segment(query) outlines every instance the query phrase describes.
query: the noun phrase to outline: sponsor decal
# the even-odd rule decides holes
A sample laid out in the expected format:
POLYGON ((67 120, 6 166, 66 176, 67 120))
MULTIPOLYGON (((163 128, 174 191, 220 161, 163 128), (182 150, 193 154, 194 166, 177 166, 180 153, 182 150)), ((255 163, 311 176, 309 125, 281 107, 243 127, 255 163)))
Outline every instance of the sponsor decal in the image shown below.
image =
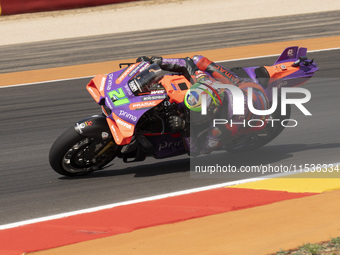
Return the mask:
POLYGON ((96 93, 91 87, 88 87, 88 89, 90 93, 97 102, 98 102, 100 98, 96 93))
POLYGON ((129 82, 128 84, 132 92, 136 92, 137 90, 141 91, 139 84, 137 83, 135 79, 134 79, 130 81, 129 82))
POLYGON ((139 68, 145 64, 145 62, 140 63, 132 72, 131 70, 131 73, 127 76, 131 77, 134 76, 137 72, 139 68))
POLYGON ((155 106, 159 103, 161 102, 158 100, 154 101, 150 101, 134 103, 130 104, 129 107, 132 110, 134 110, 146 108, 150 108, 155 106))
POLYGON ((213 65, 215 66, 213 67, 217 69, 223 74, 231 81, 235 84, 238 84, 240 82, 239 78, 235 76, 226 69, 222 68, 222 66, 217 65, 213 65))
POLYGON ((124 116, 124 117, 133 121, 137 121, 137 117, 123 110, 120 110, 119 115, 120 116, 124 116))
POLYGON ((87 122, 79 123, 81 124, 77 123, 77 127, 80 133, 83 133, 82 129, 86 127, 87 126, 92 126, 93 124, 93 122, 91 121, 85 121, 87 122))
POLYGON ((294 50, 293 49, 289 49, 287 53, 287 54, 289 57, 293 57, 294 55, 294 50))
POLYGON ((144 66, 138 71, 141 72, 142 72, 147 69, 150 65, 150 63, 148 62, 144 65, 146 66, 144 66))
POLYGON ((172 148, 176 149, 183 146, 183 142, 182 141, 178 141, 170 142, 165 141, 160 144, 159 143, 158 150, 159 151, 160 151, 172 148))
POLYGON ((108 93, 109 98, 110 98, 113 103, 115 107, 130 103, 130 101, 126 96, 122 88, 118 88, 117 90, 113 90, 108 93))
POLYGON ((130 95, 128 96, 132 96, 133 95, 130 88, 129 88, 127 84, 125 85, 124 86, 125 91, 130 95))
POLYGON ((164 94, 165 92, 165 90, 155 90, 151 91, 151 94, 164 94))
POLYGON ((132 129, 132 125, 118 118, 117 117, 116 122, 122 126, 127 128, 131 130, 132 129))
POLYGON ((148 96, 141 97, 141 100, 144 101, 159 100, 161 100, 165 99, 166 95, 157 95, 151 96, 152 95, 148 96))
POLYGON ((101 81, 100 87, 99 90, 101 92, 105 91, 104 90, 104 88, 106 79, 104 76, 101 81))
POLYGON ((101 135, 103 140, 107 139, 109 136, 110 135, 106 132, 102 132, 102 134, 101 135))
POLYGON ((116 141, 119 142, 120 140, 116 130, 114 126, 115 125, 111 125, 110 129, 111 127, 112 132, 114 135, 116 141))
POLYGON ((112 111, 113 107, 112 102, 110 101, 108 97, 106 97, 105 99, 105 103, 112 111))
POLYGON ((137 65, 138 64, 134 64, 130 66, 117 78, 116 83, 116 84, 120 84, 128 75, 137 65))
POLYGON ((107 78, 107 88, 108 92, 110 89, 111 91, 113 79, 113 73, 110 73, 107 78))

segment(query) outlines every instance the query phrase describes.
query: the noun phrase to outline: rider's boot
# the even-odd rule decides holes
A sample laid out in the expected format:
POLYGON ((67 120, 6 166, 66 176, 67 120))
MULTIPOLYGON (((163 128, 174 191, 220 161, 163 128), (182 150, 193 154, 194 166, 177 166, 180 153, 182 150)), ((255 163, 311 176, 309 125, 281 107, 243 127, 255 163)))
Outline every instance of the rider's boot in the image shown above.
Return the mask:
POLYGON ((208 134, 206 138, 204 143, 201 148, 200 151, 201 154, 208 154, 215 150, 219 149, 221 146, 221 137, 222 133, 220 129, 216 127, 214 127, 208 134))

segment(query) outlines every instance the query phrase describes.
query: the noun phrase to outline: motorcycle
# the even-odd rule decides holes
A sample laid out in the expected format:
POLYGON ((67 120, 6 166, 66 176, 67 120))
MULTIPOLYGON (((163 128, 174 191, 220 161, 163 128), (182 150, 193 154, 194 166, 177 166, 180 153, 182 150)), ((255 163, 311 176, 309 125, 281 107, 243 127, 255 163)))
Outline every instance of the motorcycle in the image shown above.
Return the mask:
MULTIPOLYGON (((70 176, 84 175, 105 168, 115 158, 121 158, 125 163, 143 161, 149 156, 159 159, 172 157, 188 153, 180 132, 173 132, 168 123, 169 113, 180 112, 184 110, 184 97, 192 84, 181 73, 172 73, 161 70, 159 66, 145 61, 134 63, 120 64, 120 69, 124 65, 128 66, 120 70, 106 75, 100 74, 94 77, 86 86, 87 90, 102 109, 102 114, 89 117, 79 121, 56 139, 50 150, 49 161, 52 168, 61 175, 70 176)), ((308 81, 318 69, 316 63, 306 57, 307 48, 287 47, 272 66, 238 67, 229 69, 242 78, 249 79, 263 87, 269 99, 273 88, 290 87, 300 86, 308 81)), ((271 141, 283 131, 284 126, 267 126, 259 132, 237 134, 223 149, 229 152, 236 153, 255 149, 263 146, 271 141)), ((290 119, 290 105, 287 105, 286 115, 282 116, 279 106, 271 116, 274 119, 290 119)))

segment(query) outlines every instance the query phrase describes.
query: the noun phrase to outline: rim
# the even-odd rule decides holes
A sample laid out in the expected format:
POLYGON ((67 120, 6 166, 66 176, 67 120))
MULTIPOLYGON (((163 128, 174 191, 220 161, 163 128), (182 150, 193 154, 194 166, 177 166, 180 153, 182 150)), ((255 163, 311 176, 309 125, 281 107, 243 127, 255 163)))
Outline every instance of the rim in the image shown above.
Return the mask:
POLYGON ((74 145, 64 154, 62 161, 62 166, 65 171, 72 173, 87 173, 92 172, 99 169, 103 166, 110 162, 115 156, 117 146, 112 146, 103 153, 99 155, 97 154, 109 143, 105 143, 102 141, 97 141, 93 139, 89 138, 85 138, 74 145))

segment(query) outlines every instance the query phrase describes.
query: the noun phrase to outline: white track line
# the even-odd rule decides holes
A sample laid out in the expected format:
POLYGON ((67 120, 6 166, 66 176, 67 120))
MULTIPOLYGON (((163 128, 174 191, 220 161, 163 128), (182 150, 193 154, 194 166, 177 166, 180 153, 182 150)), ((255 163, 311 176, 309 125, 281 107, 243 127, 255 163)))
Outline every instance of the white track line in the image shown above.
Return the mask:
POLYGON ((71 216, 87 213, 96 212, 101 210, 110 209, 115 207, 134 204, 144 202, 162 199, 166 198, 194 193, 204 191, 220 188, 228 186, 232 186, 245 183, 258 181, 269 178, 273 178, 291 174, 293 173, 284 173, 280 174, 269 175, 265 177, 260 177, 234 181, 217 184, 179 191, 148 197, 126 201, 85 209, 64 213, 33 219, 2 225, 0 225, 0 230, 8 229, 35 223, 59 219, 71 216))
MULTIPOLYGON (((148 197, 137 199, 105 205, 74 211, 43 217, 28 220, 6 224, 0 226, 0 230, 10 229, 36 223, 43 222, 51 220, 55 220, 68 217, 87 213, 91 213, 107 209, 115 208, 115 207, 128 205, 145 202, 163 199, 166 198, 184 195, 204 191, 241 184, 259 181, 267 179, 282 177, 301 173, 307 171, 307 169, 302 171, 296 172, 291 172, 281 173, 246 179, 227 182, 206 186, 174 192, 148 197)), ((340 161, 336 163, 326 164, 328 165, 340 165, 340 161)))
MULTIPOLYGON (((89 78, 95 77, 94 76, 93 74, 92 76, 88 76, 72 78, 63 79, 51 80, 39 82, 31 83, 27 83, 14 85, 0 86, 0 90, 2 88, 7 88, 23 86, 35 85, 37 84, 50 83, 57 82, 75 80, 89 78)), ((272 55, 268 55, 252 57, 247 58, 243 58, 227 60, 215 61, 216 63, 227 62, 240 61, 249 59, 254 59, 265 58, 269 57, 280 56, 280 54, 276 54, 272 55)), ((308 53, 321 52, 325 51, 340 50, 340 47, 336 48, 332 48, 316 50, 308 51, 308 53)))

